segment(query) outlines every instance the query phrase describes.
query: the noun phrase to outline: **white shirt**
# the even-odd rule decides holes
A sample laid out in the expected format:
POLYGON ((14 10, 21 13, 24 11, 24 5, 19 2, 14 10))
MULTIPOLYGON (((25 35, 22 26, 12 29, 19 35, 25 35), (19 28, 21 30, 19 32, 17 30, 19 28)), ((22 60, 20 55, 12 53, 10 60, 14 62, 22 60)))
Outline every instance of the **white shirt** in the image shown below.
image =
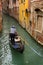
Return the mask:
POLYGON ((16 29, 15 28, 11 28, 10 33, 15 33, 16 31, 16 29))

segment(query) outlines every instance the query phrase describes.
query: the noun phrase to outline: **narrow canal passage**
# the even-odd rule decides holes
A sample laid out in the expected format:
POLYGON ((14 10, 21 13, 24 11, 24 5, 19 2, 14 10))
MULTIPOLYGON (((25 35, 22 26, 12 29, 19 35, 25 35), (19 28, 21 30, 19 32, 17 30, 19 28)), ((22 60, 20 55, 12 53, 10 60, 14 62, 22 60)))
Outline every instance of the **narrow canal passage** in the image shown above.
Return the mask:
POLYGON ((38 44, 35 40, 34 41, 32 37, 31 39, 31 36, 18 24, 16 20, 7 15, 3 15, 3 30, 1 34, 0 35, 0 65, 43 65, 43 47, 38 44), (8 34, 11 26, 14 25, 15 25, 18 33, 21 37, 24 41, 25 39, 25 49, 23 53, 24 54, 21 54, 13 49, 9 46, 9 34, 8 34))

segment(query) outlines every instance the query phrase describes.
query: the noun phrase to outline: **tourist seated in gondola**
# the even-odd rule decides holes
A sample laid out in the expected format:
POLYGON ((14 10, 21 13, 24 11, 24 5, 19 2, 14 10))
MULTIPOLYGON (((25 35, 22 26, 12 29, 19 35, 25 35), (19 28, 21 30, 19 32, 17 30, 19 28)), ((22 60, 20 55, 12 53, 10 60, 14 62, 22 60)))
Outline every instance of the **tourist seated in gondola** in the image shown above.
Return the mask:
POLYGON ((15 36, 17 36, 17 32, 15 26, 13 25, 10 30, 10 35, 9 33, 11 40, 12 44, 14 41, 15 36))

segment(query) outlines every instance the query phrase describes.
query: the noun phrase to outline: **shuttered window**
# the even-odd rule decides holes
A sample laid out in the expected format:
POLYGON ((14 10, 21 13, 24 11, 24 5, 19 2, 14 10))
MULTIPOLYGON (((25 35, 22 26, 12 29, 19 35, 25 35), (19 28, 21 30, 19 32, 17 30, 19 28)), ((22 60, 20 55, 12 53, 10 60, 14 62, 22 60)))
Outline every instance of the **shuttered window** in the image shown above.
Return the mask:
POLYGON ((42 18, 42 32, 43 30, 43 16, 42 18))
POLYGON ((36 27, 37 25, 36 29, 37 31, 42 33, 42 17, 39 17, 37 21, 36 27))
POLYGON ((21 3, 24 3, 25 1, 26 0, 21 0, 21 3))

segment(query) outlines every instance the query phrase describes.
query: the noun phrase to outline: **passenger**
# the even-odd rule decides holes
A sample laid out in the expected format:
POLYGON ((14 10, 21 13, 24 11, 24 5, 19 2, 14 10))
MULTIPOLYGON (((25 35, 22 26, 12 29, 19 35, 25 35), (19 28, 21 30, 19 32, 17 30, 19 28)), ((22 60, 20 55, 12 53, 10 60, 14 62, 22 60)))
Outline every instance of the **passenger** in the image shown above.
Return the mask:
POLYGON ((14 39, 17 34, 17 32, 15 26, 13 25, 10 30, 10 34, 11 42, 13 41, 14 43, 14 39))

